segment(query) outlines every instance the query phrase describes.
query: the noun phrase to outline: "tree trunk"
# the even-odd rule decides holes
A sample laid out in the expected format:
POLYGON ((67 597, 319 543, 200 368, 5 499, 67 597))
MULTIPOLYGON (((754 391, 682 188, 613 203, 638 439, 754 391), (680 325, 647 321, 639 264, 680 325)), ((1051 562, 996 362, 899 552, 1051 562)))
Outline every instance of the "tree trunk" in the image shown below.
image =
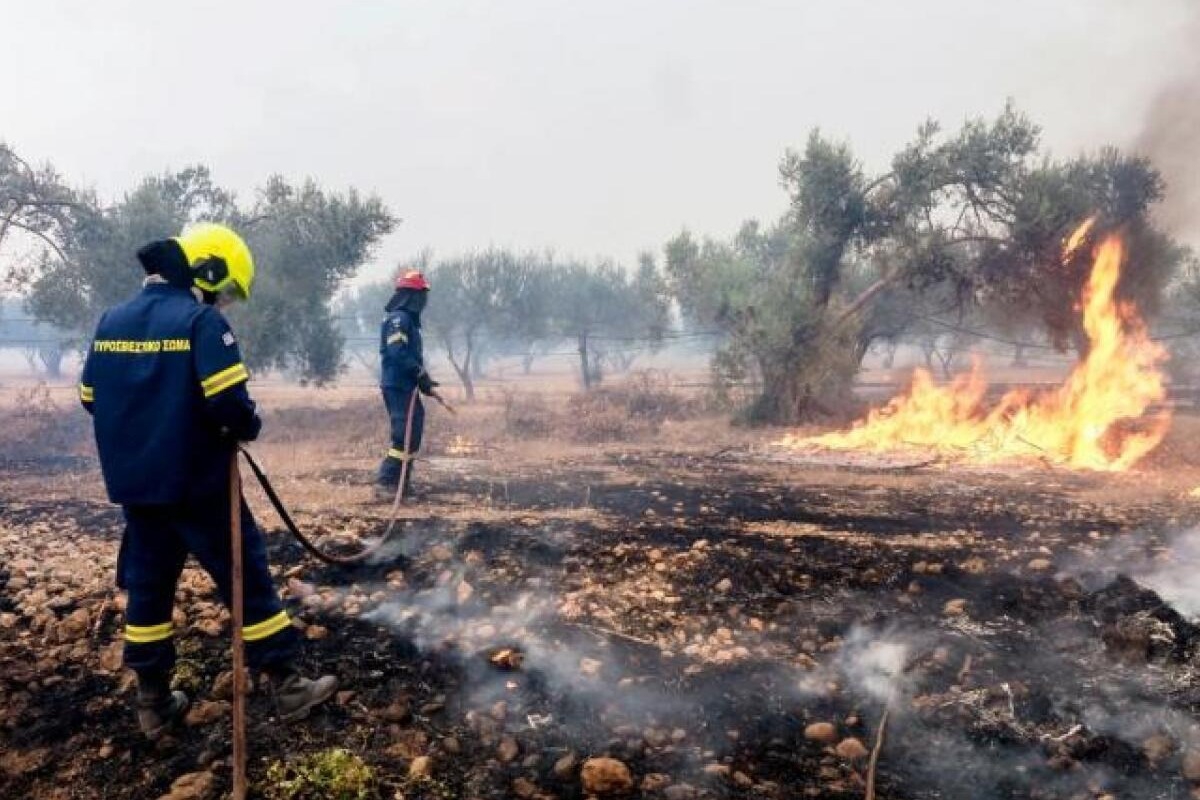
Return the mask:
POLYGON ((943 378, 949 380, 952 372, 952 367, 956 354, 952 348, 948 348, 943 352, 941 349, 934 351, 941 365, 943 378))
POLYGON ((819 417, 839 416, 840 411, 849 409, 853 404, 852 386, 856 369, 849 367, 849 374, 828 375, 818 383, 805 359, 805 351, 799 350, 778 358, 757 357, 762 377, 762 392, 747 412, 748 421, 760 423, 793 424, 819 417))
POLYGON ((447 356, 464 389, 465 398, 467 402, 473 402, 475 398, 474 383, 472 377, 472 343, 468 337, 467 347, 465 355, 461 362, 456 358, 454 349, 447 340, 446 344, 447 356))
POLYGON ((64 349, 56 345, 40 347, 38 354, 45 368, 47 374, 49 378, 57 379, 61 377, 61 365, 64 355, 64 349))
POLYGON ((898 343, 894 341, 889 341, 885 343, 885 352, 882 366, 886 369, 890 369, 894 368, 896 355, 898 348, 898 343))
POLYGON ((580 357, 580 364, 583 387, 585 391, 589 391, 592 387, 592 370, 589 358, 588 339, 588 335, 585 331, 578 336, 578 350, 580 357))
POLYGON ((629 372, 638 357, 638 353, 625 353, 617 352, 612 355, 613 365, 618 373, 623 374, 629 372))

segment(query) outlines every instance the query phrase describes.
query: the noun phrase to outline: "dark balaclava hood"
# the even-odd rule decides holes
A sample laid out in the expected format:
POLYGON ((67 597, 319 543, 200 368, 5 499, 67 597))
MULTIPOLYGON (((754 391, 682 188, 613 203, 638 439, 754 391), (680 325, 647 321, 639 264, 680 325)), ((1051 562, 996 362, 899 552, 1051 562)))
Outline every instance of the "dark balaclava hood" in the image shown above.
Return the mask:
POLYGON ((161 276, 173 287, 188 290, 193 286, 193 275, 182 247, 173 239, 152 241, 137 251, 137 257, 147 274, 161 276))
POLYGON ((404 289, 396 289, 384 310, 389 313, 399 310, 407 311, 419 320, 420 315, 427 304, 428 290, 404 289))

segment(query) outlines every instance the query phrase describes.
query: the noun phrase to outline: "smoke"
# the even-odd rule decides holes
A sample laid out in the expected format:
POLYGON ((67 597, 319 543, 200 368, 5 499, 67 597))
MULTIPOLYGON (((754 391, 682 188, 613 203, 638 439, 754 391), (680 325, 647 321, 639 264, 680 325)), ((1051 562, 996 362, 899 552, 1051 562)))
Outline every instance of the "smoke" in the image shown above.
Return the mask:
MULTIPOLYGON (((650 683, 643 683, 607 639, 562 625, 559 594, 547 590, 536 574, 519 585, 499 585, 488 579, 488 567, 470 553, 453 555, 457 543, 432 532, 424 537, 407 536, 399 548, 411 553, 441 549, 444 555, 431 581, 401 589, 388 586, 387 599, 361 616, 364 621, 386 627, 409 640, 419 649, 457 656, 466 676, 465 706, 478 710, 500 701, 528 713, 528 726, 570 730, 581 740, 592 740, 601 733, 595 725, 597 714, 609 718, 668 716, 681 710, 681 702, 650 683), (506 665, 494 665, 491 658, 504 651, 520 653, 518 666, 507 672, 506 665), (548 698, 569 698, 569 710, 548 698), (556 716, 545 713, 557 705, 556 716)), ((528 530, 528 534, 550 549, 560 550, 565 532, 546 527, 528 530)))
POLYGON ((1154 592, 1167 604, 1181 615, 1194 621, 1200 618, 1200 583, 1194 579, 1200 569, 1200 528, 1192 528, 1161 537, 1155 536, 1122 538, 1095 553, 1069 561, 1064 565, 1063 574, 1075 578, 1089 592, 1099 591, 1123 575, 1154 592))
POLYGON ((905 666, 918 645, 914 639, 905 637, 893 630, 881 634, 860 626, 853 626, 846 636, 835 663, 836 669, 848 679, 850 686, 856 694, 869 696, 882 703, 889 703, 900 694, 909 692, 904 680, 905 666))
POLYGON ((1200 52, 1193 44, 1200 40, 1200 6, 1193 5, 1191 18, 1184 23, 1185 34, 1181 39, 1190 43, 1178 69, 1157 92, 1151 100, 1141 129, 1134 142, 1134 150, 1149 157, 1167 180, 1167 194, 1157 211, 1158 221, 1171 233, 1200 247, 1200 52))
POLYGON ((1139 565, 1132 577, 1143 585, 1151 589, 1184 616, 1193 619, 1200 617, 1200 583, 1196 579, 1200 565, 1200 529, 1193 528, 1176 536, 1158 556, 1139 565))

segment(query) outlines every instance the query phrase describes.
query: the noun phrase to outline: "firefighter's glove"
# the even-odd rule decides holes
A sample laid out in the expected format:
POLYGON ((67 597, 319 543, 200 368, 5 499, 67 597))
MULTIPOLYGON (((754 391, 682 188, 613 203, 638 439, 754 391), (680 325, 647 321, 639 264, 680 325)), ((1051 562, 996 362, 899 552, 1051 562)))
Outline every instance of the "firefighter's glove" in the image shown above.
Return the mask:
POLYGON ((435 388, 441 384, 433 380, 427 372, 422 372, 418 377, 417 386, 420 392, 426 396, 431 396, 435 388))

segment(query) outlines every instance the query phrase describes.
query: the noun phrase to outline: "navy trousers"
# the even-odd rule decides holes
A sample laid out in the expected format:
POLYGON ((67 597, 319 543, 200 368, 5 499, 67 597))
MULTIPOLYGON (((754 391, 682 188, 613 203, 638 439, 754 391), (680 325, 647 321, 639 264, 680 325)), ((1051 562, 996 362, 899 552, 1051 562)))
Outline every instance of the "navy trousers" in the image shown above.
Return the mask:
MULTIPOLYGON (((177 582, 189 553, 216 582, 221 600, 229 607, 231 595, 231 557, 229 496, 221 494, 202 501, 165 505, 124 505, 126 526, 117 567, 117 585, 128 592, 124 654, 125 664, 140 674, 155 675, 169 672, 175 663, 172 617, 177 582)), ((264 539, 244 501, 241 506, 244 591, 244 633, 247 660, 251 668, 269 670, 290 664, 298 654, 300 638, 279 599, 269 572, 264 539)))
POLYGON ((383 387, 382 391, 385 404, 389 416, 391 433, 391 445, 379 467, 377 478, 379 484, 394 488, 398 486, 403 462, 409 461, 408 479, 412 477, 412 459, 419 450, 422 439, 425 414, 422 398, 416 388, 407 389, 390 387, 383 387), (414 399, 411 438, 408 448, 405 447, 405 433, 407 416, 410 402, 414 399))

